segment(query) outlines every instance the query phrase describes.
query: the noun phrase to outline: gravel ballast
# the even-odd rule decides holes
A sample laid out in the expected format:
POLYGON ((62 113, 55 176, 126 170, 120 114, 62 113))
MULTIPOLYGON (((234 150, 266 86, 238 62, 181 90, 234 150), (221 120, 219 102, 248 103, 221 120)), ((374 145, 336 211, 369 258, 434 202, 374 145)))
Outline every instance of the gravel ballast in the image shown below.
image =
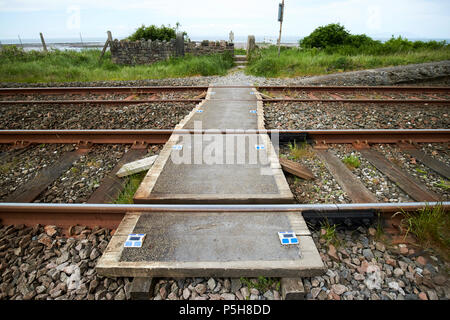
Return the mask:
POLYGON ((171 129, 181 121, 194 107, 194 103, 152 103, 138 105, 105 107, 99 106, 65 106, 43 105, 21 106, 3 106, 0 116, 0 129, 10 130, 15 129, 25 129, 29 130, 46 129, 171 129))
POLYGON ((322 230, 313 231, 313 238, 324 262, 328 269, 323 276, 303 279, 307 299, 323 300, 450 300, 450 285, 448 274, 449 263, 445 262, 430 250, 423 251, 419 248, 404 244, 390 245, 376 238, 376 225, 370 226, 360 226, 355 230, 339 228, 336 233, 337 244, 328 243, 320 237, 322 230))
POLYGON ((33 180, 41 169, 50 166, 65 152, 71 151, 74 149, 73 145, 41 144, 42 145, 29 146, 27 150, 19 155, 8 157, 0 161, 0 201, 3 201, 8 195, 12 193, 20 186, 33 180))
MULTIPOLYGON (((0 299, 25 300, 29 299, 44 300, 48 299, 111 300, 129 299, 130 278, 108 278, 97 276, 95 265, 111 238, 111 230, 97 228, 89 229, 78 226, 72 228, 73 238, 67 238, 52 226, 27 228, 23 226, 0 226, 0 299)), ((353 230, 337 230, 337 236, 342 244, 331 247, 320 237, 321 231, 313 231, 313 238, 327 267, 326 274, 320 277, 304 278, 307 299, 374 300, 425 300, 450 299, 450 285, 446 271, 450 265, 431 252, 401 245, 388 246, 375 238, 374 226, 366 226, 353 230)), ((347 73, 331 76, 289 79, 265 79, 236 73, 226 78, 218 77, 202 77, 141 81, 50 84, 63 86, 183 85, 231 84, 236 81, 248 81, 252 83, 272 85, 305 84, 347 85, 384 85, 397 84, 406 81, 422 81, 443 75, 449 75, 450 61, 408 67, 396 67, 388 70, 364 71, 351 75, 347 73)), ((255 300, 281 299, 279 290, 276 286, 260 291, 237 279, 207 278, 166 279, 158 279, 153 294, 155 299, 227 299, 255 300)), ((184 116, 171 122, 158 122, 167 115, 165 110, 143 119, 138 116, 124 119, 112 124, 110 119, 93 111, 86 127, 83 118, 76 118, 80 112, 78 107, 71 112, 74 119, 70 122, 61 115, 61 120, 52 120, 41 127, 42 119, 35 120, 36 113, 29 116, 29 129, 50 128, 61 125, 65 128, 126 128, 127 124, 132 128, 166 128, 175 126, 184 116)), ((330 183, 322 183, 318 192, 311 197, 300 197, 303 189, 299 188, 295 198, 302 203, 312 203, 316 201, 349 202, 347 198, 323 165, 315 160, 301 162, 312 169, 314 173, 330 183)), ((23 171, 28 169, 24 165, 42 157, 36 152, 15 167, 9 183, 29 179, 23 171)), ((441 150, 434 145, 422 145, 422 148, 437 158, 449 162, 448 151, 444 145, 441 150)), ((23 120, 9 117, 0 118, 0 124, 23 129, 23 120)), ((52 160, 46 155, 38 164, 34 167, 38 168, 52 160)), ((56 160, 62 152, 45 146, 48 154, 57 151, 56 160)), ((387 182, 388 194, 396 193, 387 182)), ((11 86, 24 86, 24 84, 0 84, 11 86)), ((49 84, 33 84, 29 86, 46 86, 49 84)), ((337 151, 338 156, 344 155, 344 151, 337 151)), ((256 285, 258 279, 249 279, 256 285)), ((361 167, 365 168, 366 164, 363 159, 361 167)), ((186 109, 186 115, 193 106, 186 109)), ((0 184, 5 180, 1 175, 0 184)), ((295 180, 292 175, 287 179, 295 180)), ((54 108, 46 112, 55 112, 54 108)))
POLYGON ((390 145, 378 145, 374 148, 385 155, 387 159, 395 164, 414 177, 420 182, 422 182, 429 190, 438 194, 441 201, 449 201, 450 197, 449 187, 450 189, 450 182, 438 174, 409 155, 403 152, 397 147, 390 145))
POLYGON ((358 168, 351 167, 350 169, 355 176, 359 178, 359 179, 370 192, 374 194, 379 202, 410 202, 414 201, 395 184, 388 179, 384 174, 377 169, 357 151, 348 145, 332 145, 330 152, 334 153, 339 158, 343 160, 349 157, 355 157, 361 162, 358 168))
MULTIPOLYGON (((25 300, 122 300, 130 298, 131 278, 103 278, 95 272, 95 265, 111 238, 111 230, 96 228, 90 229, 78 226, 71 228, 72 238, 62 237, 59 229, 52 226, 37 226, 33 227, 15 226, 0 226, 0 299, 25 300)), ((389 245, 376 238, 376 226, 359 226, 356 230, 348 229, 337 229, 336 238, 339 244, 331 244, 321 238, 322 230, 313 231, 313 238, 327 268, 325 275, 303 279, 307 299, 328 300, 450 300, 450 284, 446 271, 450 266, 431 251, 423 251, 415 247, 403 245, 389 245)), ((274 279, 268 287, 260 288, 258 279, 202 278, 192 278, 178 279, 156 279, 152 300, 282 300, 278 279, 274 279)))
POLYGON ((391 105, 349 104, 336 102, 330 103, 305 103, 282 102, 278 103, 265 103, 264 106, 266 129, 307 129, 418 129, 447 128, 450 122, 448 108, 444 106, 433 106, 391 105))
MULTIPOLYGON (((326 203, 351 203, 350 199, 342 189, 323 163, 314 153, 312 149, 309 145, 304 146, 306 151, 304 156, 289 160, 295 161, 310 169, 313 173, 316 179, 314 180, 306 180, 300 179, 295 176, 285 172, 286 179, 297 203, 303 204, 326 203)), ((290 150, 288 146, 284 146, 280 148, 280 156, 289 158, 290 154, 290 150)))
POLYGON ((90 152, 82 156, 74 163, 70 169, 52 183, 34 202, 57 203, 85 203, 93 192, 99 187, 102 180, 114 167, 123 155, 125 151, 125 145, 95 145, 90 152))

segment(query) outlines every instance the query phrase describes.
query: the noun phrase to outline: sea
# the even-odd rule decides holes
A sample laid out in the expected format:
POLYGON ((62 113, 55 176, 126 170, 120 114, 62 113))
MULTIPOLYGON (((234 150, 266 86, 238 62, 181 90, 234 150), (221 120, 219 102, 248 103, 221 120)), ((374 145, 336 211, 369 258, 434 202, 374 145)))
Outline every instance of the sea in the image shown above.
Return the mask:
MULTIPOLYGON (((53 49, 64 50, 72 50, 79 51, 89 49, 102 49, 107 38, 97 37, 87 37, 85 38, 53 38, 45 39, 46 45, 49 50, 53 49)), ((12 44, 22 48, 26 51, 35 50, 43 50, 40 38, 28 39, 26 38, 22 39, 18 37, 17 39, 0 39, 0 43, 4 45, 10 45, 12 44)), ((256 43, 269 45, 277 43, 277 36, 255 36, 256 43)), ((289 36, 283 36, 281 43, 285 46, 298 46, 298 41, 303 37, 289 36)), ((199 41, 208 40, 213 41, 228 40, 228 36, 224 37, 217 36, 213 37, 209 36, 203 37, 191 37, 190 41, 199 41)), ((247 36, 235 36, 234 40, 235 48, 246 48, 247 36)), ((407 38, 412 41, 431 41, 429 40, 445 41, 450 44, 450 38, 407 38)), ((388 38, 379 38, 373 37, 373 39, 384 41, 390 40, 388 38)), ((119 41, 124 38, 119 37, 119 41)))

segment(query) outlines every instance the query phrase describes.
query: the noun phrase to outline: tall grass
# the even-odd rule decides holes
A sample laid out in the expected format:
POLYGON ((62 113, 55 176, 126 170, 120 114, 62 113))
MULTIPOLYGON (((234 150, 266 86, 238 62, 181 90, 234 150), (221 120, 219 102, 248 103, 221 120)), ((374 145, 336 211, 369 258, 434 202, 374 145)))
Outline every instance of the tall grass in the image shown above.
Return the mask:
POLYGON ((174 58, 149 65, 142 65, 130 66, 118 65, 111 62, 111 56, 108 51, 100 62, 100 50, 86 50, 79 52, 68 50, 64 51, 54 50, 48 53, 35 51, 25 52, 12 46, 4 46, 4 50, 0 52, 0 81, 7 82, 50 82, 83 81, 124 80, 158 79, 163 78, 197 76, 224 75, 233 65, 233 57, 229 54, 217 54, 205 56, 187 56, 179 58, 174 58))
POLYGON ((410 233, 416 236, 421 245, 427 248, 433 248, 442 254, 447 261, 450 257, 450 216, 442 205, 437 205, 432 207, 428 206, 415 213, 402 212, 403 217, 402 224, 406 231, 405 237, 410 233))
POLYGON ((126 182, 122 191, 119 195, 118 198, 113 201, 114 204, 132 204, 134 203, 133 198, 135 193, 142 181, 145 177, 147 171, 143 172, 142 172, 134 174, 128 177, 126 182))
POLYGON ((356 49, 349 46, 345 46, 323 49, 281 48, 280 58, 277 55, 277 49, 274 45, 268 48, 256 50, 249 58, 249 64, 246 71, 249 74, 268 77, 289 77, 326 74, 339 72, 393 66, 446 60, 450 59, 450 45, 434 48, 427 48, 429 47, 405 50, 393 51, 384 53, 376 50, 372 52, 368 49, 356 49))

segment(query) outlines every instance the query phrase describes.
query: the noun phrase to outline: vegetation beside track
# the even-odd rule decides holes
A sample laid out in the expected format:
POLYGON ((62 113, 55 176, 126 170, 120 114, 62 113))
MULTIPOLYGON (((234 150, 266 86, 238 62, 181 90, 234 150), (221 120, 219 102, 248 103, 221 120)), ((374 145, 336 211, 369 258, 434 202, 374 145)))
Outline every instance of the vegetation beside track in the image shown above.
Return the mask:
POLYGON ((53 50, 47 53, 38 51, 32 51, 26 52, 15 46, 4 46, 0 54, 0 81, 5 82, 53 82, 86 81, 133 80, 171 78, 179 77, 198 76, 225 75, 233 65, 233 58, 231 54, 216 54, 205 56, 195 56, 187 55, 181 58, 174 58, 149 65, 140 65, 130 66, 118 65, 111 62, 111 56, 108 51, 100 62, 99 59, 101 54, 101 50, 84 50, 80 52, 67 50, 63 51, 53 50))
POLYGON ((421 245, 425 248, 432 248, 441 254, 446 261, 450 261, 450 216, 443 206, 439 205, 435 206, 430 206, 420 210, 416 213, 401 212, 403 228, 406 234, 405 237, 410 233, 416 237, 421 245))
POLYGON ((248 57, 249 63, 246 72, 251 75, 270 77, 289 77, 317 75, 349 71, 430 62, 441 61, 450 59, 450 45, 444 41, 440 42, 434 41, 425 42, 421 41, 413 41, 400 37, 393 37, 384 43, 373 39, 365 35, 351 35, 344 27, 337 24, 333 24, 317 28, 313 33, 299 42, 300 47, 292 48, 282 47, 279 58, 277 46, 272 46, 265 48, 257 49, 248 57))
POLYGON ((147 173, 147 171, 143 172, 142 172, 134 174, 127 178, 128 179, 124 186, 124 188, 121 193, 116 200, 114 200, 113 204, 132 204, 134 203, 133 199, 134 195, 142 181, 147 173))

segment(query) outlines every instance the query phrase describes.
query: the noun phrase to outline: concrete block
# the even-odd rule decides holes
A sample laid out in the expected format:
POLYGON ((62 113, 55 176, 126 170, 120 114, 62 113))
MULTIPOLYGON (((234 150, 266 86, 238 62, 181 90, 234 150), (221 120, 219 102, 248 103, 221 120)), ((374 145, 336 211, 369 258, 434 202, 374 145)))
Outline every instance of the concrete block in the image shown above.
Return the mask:
POLYGON ((122 166, 120 170, 115 174, 119 177, 122 177, 130 175, 150 169, 157 157, 157 155, 153 155, 155 156, 148 157, 143 159, 128 163, 122 166))

